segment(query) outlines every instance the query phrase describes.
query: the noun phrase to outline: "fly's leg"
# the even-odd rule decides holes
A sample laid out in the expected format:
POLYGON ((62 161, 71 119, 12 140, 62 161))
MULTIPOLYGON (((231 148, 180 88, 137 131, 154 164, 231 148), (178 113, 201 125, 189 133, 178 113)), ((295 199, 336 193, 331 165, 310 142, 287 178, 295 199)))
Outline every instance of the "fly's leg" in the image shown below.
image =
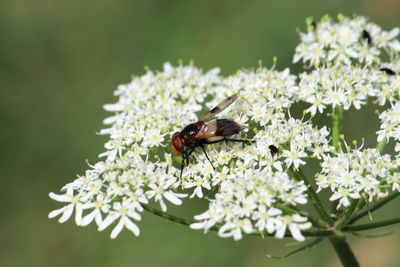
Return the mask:
POLYGON ((188 165, 189 165, 189 158, 192 153, 194 150, 195 149, 191 149, 191 150, 187 152, 188 151, 184 151, 182 154, 181 168, 180 173, 180 180, 182 180, 182 176, 184 167, 188 165), (186 161, 186 165, 185 163, 186 161))
POLYGON ((205 144, 213 144, 222 142, 226 141, 224 142, 233 142, 250 143, 255 143, 255 141, 251 140, 234 139, 222 138, 224 139, 222 139, 215 141, 205 142, 205 144))
POLYGON ((214 170, 215 170, 215 168, 213 164, 207 154, 203 144, 202 143, 201 147, 206 157, 210 163, 214 170))

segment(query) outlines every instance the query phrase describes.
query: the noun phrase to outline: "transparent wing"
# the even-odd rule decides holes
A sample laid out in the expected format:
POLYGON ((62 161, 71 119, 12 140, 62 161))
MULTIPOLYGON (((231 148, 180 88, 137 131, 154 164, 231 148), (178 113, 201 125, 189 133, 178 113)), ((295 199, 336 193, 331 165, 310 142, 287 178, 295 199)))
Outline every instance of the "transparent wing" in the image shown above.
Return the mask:
POLYGON ((202 116, 200 117, 199 121, 204 121, 217 114, 221 112, 235 101, 238 97, 238 96, 239 95, 235 94, 231 96, 230 96, 224 100, 215 107, 202 116))

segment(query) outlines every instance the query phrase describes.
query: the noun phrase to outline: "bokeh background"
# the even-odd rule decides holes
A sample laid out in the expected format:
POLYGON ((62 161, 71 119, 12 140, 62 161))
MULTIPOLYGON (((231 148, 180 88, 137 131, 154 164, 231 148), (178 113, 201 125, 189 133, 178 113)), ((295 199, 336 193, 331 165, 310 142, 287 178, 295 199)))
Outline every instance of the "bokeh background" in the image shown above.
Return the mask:
MULTIPOLYGON (((296 248, 289 240, 246 238, 239 242, 218 238, 212 233, 205 235, 200 231, 194 231, 147 214, 139 224, 143 234, 136 238, 126 230, 115 240, 110 240, 108 231, 98 233, 95 227, 78 228, 72 221, 62 224, 47 218, 47 213, 60 206, 48 198, 48 192, 57 190, 87 168, 85 160, 96 161, 107 137, 95 135, 102 127, 102 120, 108 115, 102 109, 102 104, 114 102, 113 91, 118 84, 128 82, 132 74, 143 74, 145 66, 161 70, 163 62, 177 63, 181 59, 185 64, 191 61, 206 70, 217 66, 222 67, 222 74, 230 74, 240 68, 257 66, 260 60, 267 66, 271 66, 273 57, 278 56, 277 69, 291 67, 295 73, 299 68, 290 64, 297 38, 296 28, 304 28, 306 16, 318 18, 325 14, 336 15, 339 11, 347 15, 358 14, 367 16, 386 29, 400 25, 400 2, 396 0, 332 1, 311 0, 225 1, 206 0, 200 1, 157 1, 153 0, 133 1, 121 0, 107 1, 1 0, 0 5, 0 141, 1 145, 0 164, 0 266, 194 266, 340 266, 329 243, 325 242, 318 247, 282 260, 268 260, 266 254, 282 255, 296 248)), ((400 266, 400 234, 394 233, 377 239, 352 238, 351 243, 360 261, 366 266, 400 266)), ((360 132, 366 135, 368 144, 374 144, 374 133, 379 125, 371 107, 357 115, 346 112, 346 135, 357 137, 360 132)), ((172 212, 188 215, 200 213, 200 203, 185 203, 182 209, 172 209, 172 212)), ((376 214, 376 218, 398 215, 398 199, 386 207, 384 211, 376 214)))

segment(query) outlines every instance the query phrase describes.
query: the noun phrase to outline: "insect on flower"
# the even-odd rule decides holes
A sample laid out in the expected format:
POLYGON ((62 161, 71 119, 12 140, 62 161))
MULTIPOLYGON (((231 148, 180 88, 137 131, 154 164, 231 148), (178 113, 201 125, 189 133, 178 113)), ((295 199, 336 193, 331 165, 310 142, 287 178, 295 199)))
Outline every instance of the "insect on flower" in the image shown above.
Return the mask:
POLYGON ((363 29, 365 30, 363 30, 361 35, 363 39, 367 41, 367 42, 369 46, 372 42, 372 38, 370 34, 367 30, 363 29))
POLYGON ((382 67, 381 69, 380 67, 380 71, 382 71, 389 75, 396 75, 396 73, 391 69, 386 67, 382 67))
POLYGON ((240 133, 245 127, 229 119, 215 119, 205 124, 205 121, 219 113, 229 106, 238 98, 237 94, 230 96, 224 100, 215 107, 199 118, 197 122, 188 125, 180 132, 173 133, 171 144, 173 152, 177 155, 182 155, 180 178, 182 178, 183 168, 189 164, 189 156, 194 152, 197 147, 201 147, 207 159, 214 169, 215 169, 205 150, 205 145, 224 141, 241 142, 249 143, 253 141, 236 139, 229 139, 225 137, 240 133))
POLYGON ((272 155, 276 155, 274 154, 278 153, 279 149, 274 145, 269 145, 269 148, 272 155))

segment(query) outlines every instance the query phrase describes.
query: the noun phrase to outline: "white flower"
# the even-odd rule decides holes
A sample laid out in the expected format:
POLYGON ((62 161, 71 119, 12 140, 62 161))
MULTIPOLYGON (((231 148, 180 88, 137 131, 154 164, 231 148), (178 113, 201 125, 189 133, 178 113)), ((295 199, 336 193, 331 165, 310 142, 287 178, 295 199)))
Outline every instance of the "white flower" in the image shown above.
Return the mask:
POLYGON ((167 189, 171 186, 170 182, 169 182, 164 184, 154 183, 149 185, 150 189, 150 190, 146 191, 146 196, 150 199, 154 197, 156 202, 160 202, 159 203, 163 211, 166 211, 167 209, 166 205, 164 201, 164 198, 176 205, 181 205, 183 201, 179 198, 183 198, 187 196, 187 194, 177 193, 167 189))
POLYGON ((283 238, 288 227, 291 234, 295 240, 300 241, 304 241, 305 237, 301 234, 301 230, 305 230, 311 228, 312 224, 306 220, 308 219, 304 217, 297 214, 293 214, 293 215, 282 216, 279 224, 276 231, 275 237, 278 238, 283 238))
POLYGON ((218 235, 222 237, 231 237, 231 236, 236 240, 237 240, 241 239, 243 235, 242 232, 244 232, 248 234, 252 232, 253 228, 250 220, 248 219, 236 219, 235 221, 231 222, 229 222, 225 224, 219 228, 218 235))
POLYGON ((53 211, 49 213, 48 217, 53 218, 61 214, 63 215, 58 219, 59 223, 63 223, 69 219, 72 215, 75 208, 75 221, 77 225, 80 225, 82 220, 82 213, 84 209, 85 208, 80 201, 81 201, 81 197, 79 195, 75 195, 73 194, 73 190, 70 186, 66 191, 68 192, 64 193, 66 194, 60 195, 53 193, 49 193, 49 197, 59 202, 62 202, 71 203, 59 209, 53 211))
POLYGON ((269 233, 273 233, 277 227, 278 226, 280 225, 280 220, 275 216, 281 215, 282 211, 278 209, 274 208, 271 208, 267 210, 267 206, 260 206, 256 212, 254 212, 253 219, 256 221, 255 226, 259 231, 263 231, 265 230, 269 233))
POLYGON ((293 165, 295 169, 299 169, 299 165, 304 165, 306 162, 300 159, 303 157, 307 156, 307 154, 303 151, 301 149, 298 145, 293 142, 292 142, 290 146, 290 150, 283 150, 283 156, 286 157, 285 163, 289 166, 293 165))
POLYGON ((117 236, 122 230, 125 226, 129 230, 135 235, 138 236, 140 233, 140 231, 136 224, 131 221, 131 218, 137 220, 141 220, 141 216, 130 206, 130 201, 126 199, 121 203, 116 203, 113 205, 113 209, 99 226, 97 230, 102 231, 105 229, 118 219, 119 221, 111 233, 111 238, 113 239, 117 237, 117 236))
POLYGON ((94 202, 90 202, 83 204, 84 208, 87 209, 93 208, 93 209, 90 213, 83 217, 80 226, 85 226, 89 224, 94 220, 98 226, 103 222, 102 213, 108 213, 110 208, 109 204, 110 200, 108 199, 106 200, 103 195, 98 195, 95 201, 94 202))

